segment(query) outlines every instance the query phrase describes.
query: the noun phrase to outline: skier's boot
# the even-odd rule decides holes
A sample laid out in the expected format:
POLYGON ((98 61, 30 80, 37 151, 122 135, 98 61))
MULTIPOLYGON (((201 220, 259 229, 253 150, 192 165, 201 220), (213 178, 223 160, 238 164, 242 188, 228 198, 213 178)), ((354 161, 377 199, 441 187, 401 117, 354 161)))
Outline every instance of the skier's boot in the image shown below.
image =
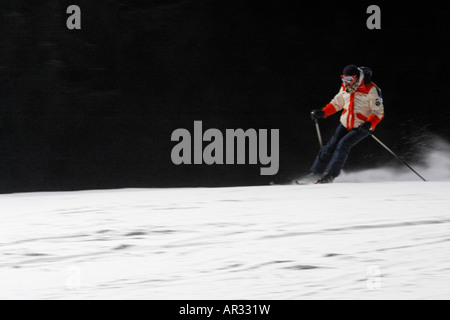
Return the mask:
POLYGON ((321 176, 321 174, 315 173, 309 173, 309 174, 295 181, 296 184, 301 185, 310 184, 314 184, 321 176))
POLYGON ((323 176, 314 183, 317 184, 328 184, 333 183, 333 182, 335 178, 327 172, 325 172, 323 176))

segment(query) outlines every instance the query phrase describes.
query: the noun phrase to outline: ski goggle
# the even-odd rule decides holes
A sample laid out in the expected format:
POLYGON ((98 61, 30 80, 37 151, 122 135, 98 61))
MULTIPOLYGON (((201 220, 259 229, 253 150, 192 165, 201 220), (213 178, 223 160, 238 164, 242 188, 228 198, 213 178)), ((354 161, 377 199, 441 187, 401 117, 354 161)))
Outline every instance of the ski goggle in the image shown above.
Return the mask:
POLYGON ((356 81, 357 77, 356 76, 352 76, 342 75, 341 78, 343 82, 348 83, 352 83, 352 82, 356 81))

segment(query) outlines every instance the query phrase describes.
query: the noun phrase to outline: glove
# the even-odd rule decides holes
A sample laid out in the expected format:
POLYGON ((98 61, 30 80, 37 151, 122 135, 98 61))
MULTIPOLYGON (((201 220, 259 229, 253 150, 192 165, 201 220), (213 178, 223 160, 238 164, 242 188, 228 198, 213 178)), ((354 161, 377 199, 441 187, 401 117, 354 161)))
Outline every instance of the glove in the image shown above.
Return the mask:
POLYGON ((359 132, 369 134, 371 130, 370 130, 372 126, 372 123, 368 121, 365 122, 359 126, 358 131, 359 132))
POLYGON ((311 118, 314 122, 316 120, 325 118, 325 111, 321 110, 315 110, 311 111, 311 118))

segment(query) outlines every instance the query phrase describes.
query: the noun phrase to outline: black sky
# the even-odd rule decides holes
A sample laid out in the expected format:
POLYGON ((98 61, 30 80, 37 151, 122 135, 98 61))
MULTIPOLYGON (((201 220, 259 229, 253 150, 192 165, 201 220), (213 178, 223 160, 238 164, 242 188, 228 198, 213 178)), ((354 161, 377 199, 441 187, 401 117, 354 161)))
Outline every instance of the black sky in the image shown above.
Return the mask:
MULTIPOLYGON (((369 66, 374 70, 374 81, 383 89, 386 117, 377 129, 377 135, 401 154, 413 158, 420 148, 438 136, 450 139, 447 81, 450 67, 447 50, 449 42, 448 11, 424 1, 393 5, 391 1, 304 2, 298 1, 215 0, 155 1, 45 1, 2 0, 0 7, 0 192, 134 187, 224 186, 266 184, 273 180, 282 182, 307 171, 318 150, 314 127, 309 117, 309 110, 325 106, 339 90, 342 67, 351 63, 369 66), (272 178, 259 176, 260 166, 174 166, 171 161, 171 133, 178 128, 192 129, 194 120, 202 120, 205 128, 232 129, 280 129, 280 173, 272 178), (66 28, 66 7, 73 3, 82 8, 82 30, 70 31, 66 28), (382 30, 368 30, 366 8, 377 3, 382 9, 382 30)), ((391 157, 371 141, 365 141, 354 150, 347 166, 348 170, 369 167, 391 161, 391 157)), ((331 135, 339 121, 337 116, 321 122, 324 138, 331 135)))

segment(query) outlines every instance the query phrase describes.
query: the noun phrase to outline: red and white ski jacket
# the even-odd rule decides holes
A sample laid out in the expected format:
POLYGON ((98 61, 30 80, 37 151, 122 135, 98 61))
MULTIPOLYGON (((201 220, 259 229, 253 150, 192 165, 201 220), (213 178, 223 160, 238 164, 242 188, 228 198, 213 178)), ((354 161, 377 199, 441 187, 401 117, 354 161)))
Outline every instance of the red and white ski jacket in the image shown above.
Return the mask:
POLYGON ((341 89, 331 102, 323 109, 325 112, 325 118, 339 111, 344 110, 341 117, 341 124, 349 130, 357 128, 366 121, 372 122, 372 130, 376 129, 375 128, 384 117, 384 110, 383 101, 381 95, 381 91, 373 82, 367 85, 364 83, 364 79, 362 77, 361 83, 357 90, 353 93, 347 93, 343 84, 341 89))

